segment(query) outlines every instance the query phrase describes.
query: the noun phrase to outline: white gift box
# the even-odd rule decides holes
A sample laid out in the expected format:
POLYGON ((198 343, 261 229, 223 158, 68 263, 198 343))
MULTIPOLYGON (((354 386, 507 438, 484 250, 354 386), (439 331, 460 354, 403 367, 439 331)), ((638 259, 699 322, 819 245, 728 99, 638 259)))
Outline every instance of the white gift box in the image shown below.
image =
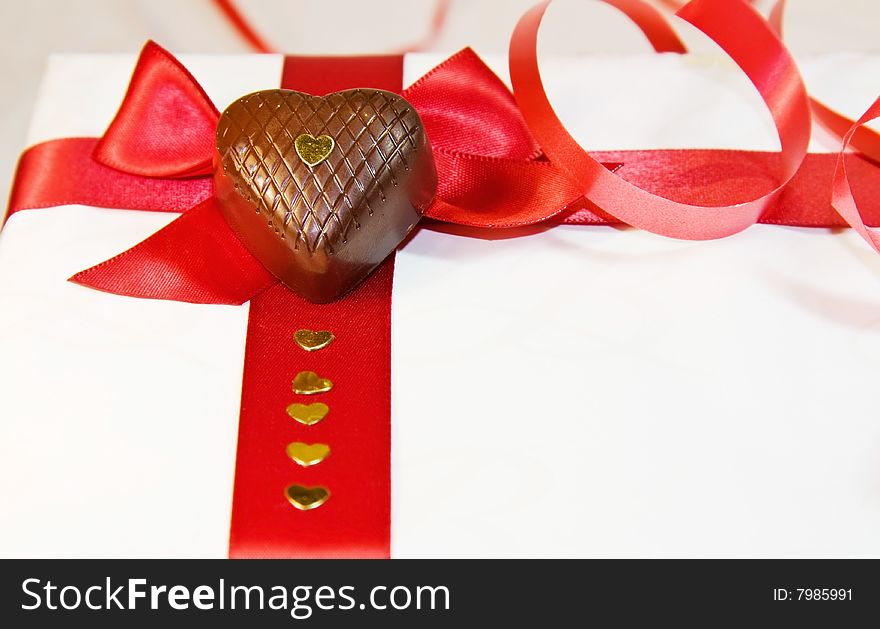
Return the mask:
MULTIPOLYGON (((393 290, 392 363, 392 555, 396 557, 867 556, 880 556, 880 423, 872 393, 880 368, 880 259, 851 231, 757 225, 734 237, 715 242, 684 242, 626 228, 563 226, 521 237, 484 240, 423 228, 398 253, 393 290)), ((247 307, 211 306, 125 298, 68 284, 67 277, 126 249, 171 221, 175 215, 75 206, 17 212, 0 235, 0 556, 227 556, 247 307)), ((563 121, 587 149, 714 148, 777 150, 769 115, 743 75, 722 56, 636 55, 546 59, 543 68, 549 93, 563 121)), ((103 133, 123 96, 135 59, 123 56, 54 56, 49 63, 30 129, 30 142, 103 133)), ((821 55, 799 60, 813 95, 851 115, 858 115, 876 95, 864 77, 880 75, 880 55, 821 55)), ((279 85, 281 56, 185 56, 181 57, 220 109, 243 93, 279 85)), ((409 84, 443 59, 437 55, 407 55, 404 82, 409 84)), ((836 145, 817 132, 811 151, 833 151, 836 145)), ((506 77, 503 58, 488 58, 489 65, 506 77)))

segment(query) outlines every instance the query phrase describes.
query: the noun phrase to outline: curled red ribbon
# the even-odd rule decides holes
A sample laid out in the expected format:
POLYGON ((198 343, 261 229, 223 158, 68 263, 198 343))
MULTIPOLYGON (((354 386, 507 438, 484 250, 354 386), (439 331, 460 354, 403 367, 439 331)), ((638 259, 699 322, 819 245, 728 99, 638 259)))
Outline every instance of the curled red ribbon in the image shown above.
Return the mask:
POLYGON ((809 102, 805 88, 792 58, 759 14, 740 0, 694 0, 679 11, 679 15, 707 34, 728 53, 752 81, 770 110, 781 142, 778 184, 769 192, 736 204, 714 205, 697 205, 674 201, 646 191, 610 172, 581 148, 564 127, 554 111, 546 95, 540 75, 537 57, 537 37, 540 24, 549 2, 538 5, 525 14, 517 25, 510 46, 510 71, 515 96, 526 120, 548 157, 578 183, 585 197, 606 212, 630 225, 667 236, 694 240, 718 238, 734 234, 754 224, 796 174, 806 156, 811 130, 809 102))
MULTIPOLYGON (((810 103, 814 118, 827 130, 842 140, 854 125, 854 121, 840 114, 816 99, 810 97, 810 103)), ((845 145, 851 146, 874 161, 880 162, 880 134, 868 127, 858 126, 858 128, 845 145)), ((786 0, 778 0, 773 6, 768 17, 768 21, 771 27, 778 36, 782 39, 783 27, 783 16, 786 5, 786 0)))
POLYGON ((832 205, 836 209, 852 228, 856 231, 880 254, 880 231, 875 227, 867 226, 855 198, 847 168, 847 163, 850 157, 846 151, 860 130, 865 129, 864 125, 873 120, 880 118, 880 98, 878 98, 854 124, 844 136, 842 149, 839 155, 833 176, 832 193, 832 205))

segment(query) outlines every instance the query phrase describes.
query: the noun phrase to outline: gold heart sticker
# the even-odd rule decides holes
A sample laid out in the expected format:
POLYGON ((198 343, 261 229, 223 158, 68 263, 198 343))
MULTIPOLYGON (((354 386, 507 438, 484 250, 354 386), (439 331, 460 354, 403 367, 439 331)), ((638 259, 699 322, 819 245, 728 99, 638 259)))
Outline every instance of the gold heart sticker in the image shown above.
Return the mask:
POLYGON ((303 510, 308 510, 316 508, 320 506, 326 502, 330 496, 329 490, 323 487, 307 487, 295 484, 287 487, 285 491, 285 495, 291 504, 298 509, 303 510))
POLYGON ((300 371, 293 380, 292 386, 294 393, 308 395, 317 394, 329 391, 333 386, 332 381, 328 379, 319 377, 315 372, 309 371, 300 371))
POLYGON ((307 404, 295 403, 288 406, 286 410, 289 416, 293 419, 307 426, 315 424, 322 420, 329 413, 329 408, 326 404, 320 403, 307 404))
POLYGON ((322 135, 317 138, 307 133, 303 133, 296 138, 294 142, 295 149, 300 159, 310 167, 313 167, 325 160, 330 154, 335 146, 335 142, 332 137, 326 135, 322 135))
POLYGON ((289 443, 286 449, 288 456, 301 466, 308 467, 319 463, 325 459, 330 453, 330 447, 326 444, 321 443, 311 444, 300 442, 289 443))
POLYGON ((307 329, 300 329, 295 332, 294 339, 299 346, 306 351, 317 351, 329 345, 336 337, 329 331, 314 331, 307 329))

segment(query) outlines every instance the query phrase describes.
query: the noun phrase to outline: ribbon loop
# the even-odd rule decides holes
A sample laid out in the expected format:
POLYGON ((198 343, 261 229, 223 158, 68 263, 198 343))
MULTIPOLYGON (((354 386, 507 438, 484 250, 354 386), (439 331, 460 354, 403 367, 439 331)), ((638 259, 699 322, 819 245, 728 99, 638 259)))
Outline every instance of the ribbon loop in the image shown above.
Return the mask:
POLYGON ((699 240, 729 236, 752 225, 794 176, 806 155, 811 129, 807 95, 794 61, 757 12, 739 0, 693 0, 679 14, 714 40, 731 56, 749 77, 764 99, 775 121, 782 146, 780 183, 767 194, 736 204, 719 206, 682 203, 652 194, 611 173, 582 149, 558 119, 545 93, 537 61, 537 36, 540 24, 549 2, 539 4, 524 15, 516 27, 510 46, 510 68, 515 96, 526 119, 548 157, 578 183, 586 198, 606 212, 630 225, 670 237, 699 240))
POLYGON ((200 85, 177 59, 152 41, 148 41, 142 51, 121 107, 96 148, 94 158, 102 164, 133 175, 163 178, 180 178, 211 175, 214 135, 219 113, 200 85))
MULTIPOLYGON (((833 177, 832 188, 832 205, 851 227, 859 233, 874 250, 880 253, 880 231, 875 227, 870 227, 865 224, 863 215, 858 206, 851 185, 847 169, 847 159, 859 159, 855 156, 849 157, 846 152, 859 131, 870 121, 880 118, 880 98, 878 98, 856 122, 844 136, 833 177)), ((874 178, 873 182, 877 183, 878 179, 874 178)))
POLYGON ((472 154, 487 158, 521 159, 530 160, 540 155, 541 151, 522 115, 511 92, 471 48, 465 48, 436 67, 403 92, 403 96, 416 108, 435 151, 472 154))
MULTIPOLYGON (((842 140, 854 126, 856 130, 850 136, 846 143, 874 161, 880 162, 880 134, 870 128, 857 124, 852 120, 835 111, 823 103, 813 98, 809 98, 814 119, 828 131, 842 140)), ((783 18, 787 0, 778 0, 773 6, 768 17, 768 23, 780 39, 783 37, 783 18)))

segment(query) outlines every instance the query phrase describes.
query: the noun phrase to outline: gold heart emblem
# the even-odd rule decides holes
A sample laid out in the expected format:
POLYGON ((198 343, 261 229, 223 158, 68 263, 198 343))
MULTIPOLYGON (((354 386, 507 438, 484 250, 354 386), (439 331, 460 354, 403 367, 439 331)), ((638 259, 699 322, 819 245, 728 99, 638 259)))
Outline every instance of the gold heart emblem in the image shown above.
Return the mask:
POLYGON ((335 142, 332 137, 326 135, 322 135, 317 138, 307 133, 303 133, 296 138, 294 142, 295 149, 300 159, 310 167, 314 167, 326 159, 332 151, 335 146, 335 142))
POLYGON ((288 406, 286 410, 289 416, 293 419, 307 426, 315 424, 322 420, 329 412, 329 408, 326 404, 320 403, 307 404, 295 403, 288 406))
POLYGON ((292 385, 294 393, 307 395, 323 393, 329 391, 333 386, 332 381, 328 379, 319 377, 315 372, 309 371, 301 371, 296 376, 293 381, 292 385))
POLYGON ((308 467, 321 462, 330 454, 330 447, 326 444, 319 443, 313 444, 308 444, 301 442, 293 442, 288 445, 286 450, 289 457, 303 467, 308 467))
POLYGON ((323 487, 307 487, 295 484, 287 487, 285 491, 285 495, 292 505, 298 509, 303 510, 308 510, 316 508, 320 506, 327 501, 330 496, 329 490, 323 487))
POLYGON ((330 331, 314 331, 307 329, 299 329, 294 335, 294 339, 299 346, 303 349, 310 352, 319 350, 329 345, 336 338, 330 331))

